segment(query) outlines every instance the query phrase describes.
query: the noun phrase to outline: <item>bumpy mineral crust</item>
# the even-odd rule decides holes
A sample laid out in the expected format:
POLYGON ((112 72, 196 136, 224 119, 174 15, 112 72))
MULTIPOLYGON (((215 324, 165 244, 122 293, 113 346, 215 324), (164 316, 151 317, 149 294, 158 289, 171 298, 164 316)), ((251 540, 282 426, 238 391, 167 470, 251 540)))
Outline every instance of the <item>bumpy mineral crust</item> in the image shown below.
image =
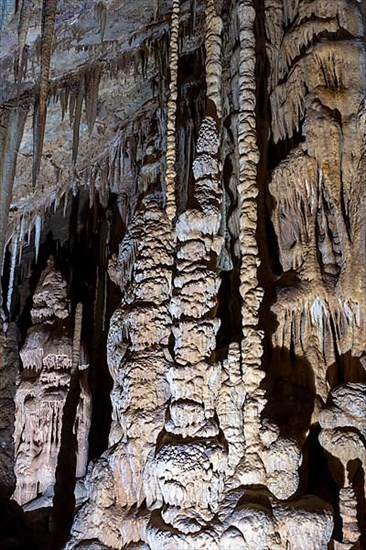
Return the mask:
POLYGON ((5 520, 0 520, 0 547, 131 550, 358 550, 366 547, 366 211, 366 6, 358 0, 57 0, 38 2, 0 0, 0 194, 1 320, 0 343, 0 498, 5 520))

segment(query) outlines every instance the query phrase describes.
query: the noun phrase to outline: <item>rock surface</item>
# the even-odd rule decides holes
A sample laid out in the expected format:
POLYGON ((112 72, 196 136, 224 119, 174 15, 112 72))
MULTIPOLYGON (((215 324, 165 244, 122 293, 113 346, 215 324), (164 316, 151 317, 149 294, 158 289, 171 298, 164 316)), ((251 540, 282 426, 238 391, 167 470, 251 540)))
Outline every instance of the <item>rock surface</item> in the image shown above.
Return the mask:
MULTIPOLYGON (((3 259, 0 353, 1 446, 0 465, 1 500, 10 514, 10 494, 23 508, 22 530, 31 529, 36 548, 277 550, 357 549, 366 546, 366 260, 365 256, 366 92, 365 3, 348 0, 164 0, 0 1, 0 64, 2 79, 0 94, 0 255, 3 259)), ((0 526, 0 545, 22 544, 20 534, 0 526)))
MULTIPOLYGON (((27 504, 37 498, 41 508, 42 497, 52 497, 56 478, 56 470, 59 459, 66 399, 69 389, 72 364, 73 344, 70 334, 70 315, 65 283, 60 272, 55 269, 53 260, 51 257, 33 295, 32 324, 20 353, 23 369, 19 375, 15 395, 15 459, 14 470, 16 478, 16 486, 13 498, 21 505, 27 504)), ((76 477, 82 477, 86 471, 88 455, 88 438, 91 416, 91 398, 85 373, 81 382, 81 392, 74 426, 78 447, 77 454, 76 477)), ((89 367, 83 357, 78 368, 83 371, 89 367)))

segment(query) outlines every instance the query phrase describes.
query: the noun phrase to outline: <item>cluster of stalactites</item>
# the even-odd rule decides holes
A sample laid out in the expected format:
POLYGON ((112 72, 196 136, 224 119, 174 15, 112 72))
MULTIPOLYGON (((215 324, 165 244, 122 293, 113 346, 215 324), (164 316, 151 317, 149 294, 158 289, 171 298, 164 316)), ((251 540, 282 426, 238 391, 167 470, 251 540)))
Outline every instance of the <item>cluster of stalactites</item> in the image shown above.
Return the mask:
MULTIPOLYGON (((55 22, 57 4, 56 0, 52 2, 42 2, 42 24, 39 57, 36 61, 40 63, 39 86, 35 94, 33 124, 33 183, 34 187, 32 200, 21 204, 14 209, 8 219, 12 185, 16 164, 15 152, 19 149, 29 105, 25 105, 23 95, 19 99, 20 105, 9 109, 10 116, 4 111, 9 123, 5 121, 4 128, 8 127, 12 142, 7 137, 3 147, 7 172, 4 176, 3 196, 7 195, 7 206, 3 212, 4 222, 0 221, 0 232, 9 244, 11 254, 10 277, 6 309, 11 310, 14 283, 16 276, 16 262, 20 263, 27 232, 29 245, 33 229, 37 260, 42 235, 42 224, 48 210, 53 208, 56 212, 63 198, 66 214, 71 187, 74 194, 85 185, 89 188, 91 206, 97 194, 101 205, 106 206, 111 190, 119 195, 118 205, 123 219, 128 219, 135 207, 136 191, 131 175, 136 176, 137 165, 143 164, 139 156, 142 135, 146 130, 143 122, 127 121, 126 127, 121 127, 112 143, 94 159, 93 165, 86 159, 77 164, 81 128, 85 119, 90 134, 92 134, 96 119, 100 83, 102 78, 114 78, 123 71, 139 74, 146 80, 167 52, 165 33, 161 28, 157 37, 144 37, 141 46, 121 52, 112 40, 105 59, 86 64, 73 71, 65 78, 50 80, 51 51, 56 27, 55 22), (61 119, 68 113, 72 127, 72 149, 70 165, 63 171, 54 163, 44 159, 43 144, 46 128, 47 110, 51 101, 60 103, 61 119), (42 193, 40 189, 45 184, 50 192, 42 193), (55 170, 56 186, 50 173, 55 170), (11 150, 13 157, 9 157, 11 150)), ((16 77, 20 86, 27 70, 26 66, 28 51, 26 45, 30 21, 36 16, 35 7, 25 0, 19 3, 18 46, 19 54, 17 60, 16 77)), ((149 166, 146 172, 143 167, 138 177, 145 189, 160 176, 160 163, 158 158, 154 166, 149 166)), ((101 26, 105 25, 106 6, 96 14, 101 26)), ((157 103, 156 94, 152 88, 151 108, 156 109, 157 103)), ((16 162, 23 169, 28 161, 21 155, 16 162)))
MULTIPOLYGON (((294 147, 275 169, 269 188, 277 203, 273 213, 273 221, 278 240, 281 265, 284 271, 295 270, 300 280, 300 288, 294 292, 282 293, 282 303, 273 307, 285 324, 293 327, 294 347, 306 355, 310 340, 317 352, 316 378, 324 378, 321 395, 326 400, 326 370, 338 354, 342 355, 348 352, 358 357, 363 351, 365 334, 363 327, 365 300, 364 264, 363 175, 359 169, 363 166, 365 123, 364 93, 366 89, 363 66, 365 54, 359 40, 363 33, 362 15, 358 7, 342 0, 330 4, 320 1, 304 4, 293 13, 269 2, 267 6, 269 38, 268 50, 271 58, 270 78, 273 100, 272 132, 274 141, 292 137, 294 127, 300 129, 306 141, 294 147), (290 69, 278 75, 278 65, 283 57, 283 49, 296 30, 300 50, 305 36, 309 44, 305 54, 295 55, 290 69), (301 87, 304 93, 301 102, 301 117, 297 116, 290 103, 301 87), (292 29, 277 35, 272 25, 285 20, 291 21, 292 29), (319 26, 325 24, 334 26, 334 33, 325 41, 319 26), (279 120, 285 120, 291 115, 296 118, 281 129, 279 120), (296 313, 299 296, 303 306, 301 315, 296 313), (349 36, 340 40, 338 32, 347 30, 349 36), (283 98, 277 103, 279 89, 283 89, 283 98), (314 315, 320 325, 315 328, 314 315), (352 286, 352 299, 349 291, 352 286)), ((281 343, 281 336, 278 329, 275 339, 281 343)))
MULTIPOLYGON (((211 547, 220 549, 235 545, 282 550, 286 547, 319 549, 327 546, 333 529, 332 509, 314 496, 284 503, 298 491, 301 452, 295 439, 282 436, 278 424, 261 418, 266 401, 261 383, 266 373, 262 370, 263 334, 259 329, 259 313, 263 296, 258 280, 259 255, 257 241, 257 168, 259 157, 256 132, 255 11, 253 1, 241 0, 235 7, 240 45, 237 81, 239 86, 236 137, 239 210, 238 223, 240 254, 240 293, 242 300, 242 342, 230 344, 227 360, 216 361, 217 297, 220 282, 216 261, 222 247, 221 222, 220 148, 221 70, 217 63, 220 56, 220 23, 209 1, 207 5, 208 32, 206 38, 208 99, 217 109, 207 111, 200 128, 192 170, 194 183, 193 196, 195 208, 189 208, 175 219, 175 142, 173 134, 176 116, 179 2, 173 4, 171 43, 171 84, 168 111, 167 168, 165 185, 166 213, 156 198, 147 197, 134 219, 109 270, 112 278, 123 290, 123 302, 112 317, 108 343, 108 363, 115 384, 112 392, 113 418, 109 450, 91 468, 85 482, 88 498, 77 514, 69 549, 87 537, 118 548, 133 542, 145 541, 152 550, 163 548, 211 547), (228 479, 231 487, 260 485, 268 488, 259 507, 255 490, 224 492, 228 479), (145 499, 144 509, 134 512, 145 499), (177 222, 172 232, 171 221, 177 222)), ((284 220, 276 211, 275 230, 279 239, 288 242, 297 234, 291 223, 297 223, 301 242, 310 240, 310 218, 318 207, 311 205, 312 188, 305 179, 301 184, 281 190, 277 172, 273 176, 271 192, 278 193, 278 207, 289 214, 294 206, 302 221, 284 220)), ((363 389, 347 386, 346 390, 358 401, 356 411, 345 411, 344 402, 328 414, 324 408, 320 416, 322 446, 347 466, 343 449, 338 448, 339 427, 352 427, 361 417, 363 389)), ((271 343, 295 349, 290 340, 308 326, 324 335, 329 300, 321 294, 311 305, 309 313, 298 318, 289 308, 284 290, 283 334, 276 330, 271 343)), ((303 108, 301 92, 308 93, 300 77, 300 97, 273 92, 272 105, 278 100, 284 113, 285 124, 273 117, 273 140, 291 136, 303 108)), ((269 36, 282 39, 283 26, 293 22, 300 9, 300 2, 266 2, 269 36), (281 20, 272 26, 270 7, 281 20)), ((339 332, 348 331, 348 324, 362 324, 358 304, 336 298, 332 304, 332 322, 339 332), (344 315, 337 315, 337 307, 343 308, 344 315)), ((356 498, 349 479, 342 487, 340 509, 344 517, 344 541, 353 543, 355 516, 345 514, 356 498)), ((289 50, 278 68, 271 57, 270 62, 281 75, 303 49, 285 42, 289 50)), ((319 161, 321 150, 308 137, 312 131, 309 123, 306 127, 308 154, 319 161)), ((364 454, 357 437, 349 433, 353 455, 364 464, 364 454)), ((321 18, 326 18, 327 1, 310 3, 321 18)), ((290 245, 282 260, 298 271, 300 265, 292 261, 290 245)), ((307 255, 299 251, 297 262, 307 262, 307 255)), ((306 41, 310 22, 304 17, 306 41)), ((280 317, 281 306, 272 308, 280 317)), ((327 54, 317 51, 323 61, 327 54)), ((329 196, 322 194, 323 206, 329 196)), ((320 251, 326 258, 327 246, 320 251)), ((338 226, 332 217, 331 228, 338 226)), ((302 352, 307 356, 306 342, 302 352)), ((299 147, 298 157, 305 152, 299 147)))
POLYGON ((316 404, 312 421, 318 421, 322 428, 318 439, 329 457, 329 469, 340 488, 338 505, 342 523, 342 539, 332 541, 336 548, 355 548, 362 534, 360 495, 365 495, 365 487, 356 480, 364 477, 365 467, 364 423, 361 419, 365 405, 365 376, 360 363, 365 348, 365 235, 364 190, 365 98, 366 84, 365 75, 364 22, 360 5, 343 0, 298 3, 266 0, 267 51, 270 64, 268 83, 272 115, 271 130, 273 141, 287 142, 291 149, 274 170, 269 188, 275 200, 272 219, 279 246, 279 258, 284 272, 296 274, 296 285, 278 289, 276 304, 272 306, 278 325, 272 337, 272 345, 282 350, 292 350, 296 360, 303 358, 309 363, 315 382, 316 404), (337 387, 331 387, 340 381, 344 382, 337 387))
MULTIPOLYGON (((318 94, 328 89, 341 91, 351 87, 355 90, 360 86, 353 69, 354 60, 358 62, 358 67, 362 66, 363 47, 361 41, 364 31, 361 9, 345 0, 338 0, 330 3, 324 0, 319 0, 299 5, 275 0, 266 0, 266 31, 268 36, 267 51, 270 63, 269 88, 271 102, 273 138, 275 142, 281 139, 289 138, 300 129, 300 124, 307 106, 306 96, 318 87, 318 94), (346 33, 351 39, 338 39, 340 33, 346 33), (327 41, 322 39, 327 36, 329 37, 327 41), (332 46, 328 47, 331 40, 332 46)), ((321 99, 332 100, 331 95, 325 93, 321 99)))

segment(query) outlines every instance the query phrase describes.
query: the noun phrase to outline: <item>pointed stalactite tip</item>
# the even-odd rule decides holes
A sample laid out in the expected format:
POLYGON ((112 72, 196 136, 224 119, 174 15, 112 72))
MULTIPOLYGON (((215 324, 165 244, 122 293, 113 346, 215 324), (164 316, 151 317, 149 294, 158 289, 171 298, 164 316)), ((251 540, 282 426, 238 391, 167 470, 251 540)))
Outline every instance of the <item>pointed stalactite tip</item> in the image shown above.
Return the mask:
POLYGON ((35 187, 40 168, 44 140, 47 112, 47 106, 50 90, 50 66, 52 51, 52 46, 55 28, 57 0, 43 0, 42 7, 41 47, 41 65, 40 72, 39 93, 35 104, 33 124, 33 160, 32 179, 33 187, 35 187))

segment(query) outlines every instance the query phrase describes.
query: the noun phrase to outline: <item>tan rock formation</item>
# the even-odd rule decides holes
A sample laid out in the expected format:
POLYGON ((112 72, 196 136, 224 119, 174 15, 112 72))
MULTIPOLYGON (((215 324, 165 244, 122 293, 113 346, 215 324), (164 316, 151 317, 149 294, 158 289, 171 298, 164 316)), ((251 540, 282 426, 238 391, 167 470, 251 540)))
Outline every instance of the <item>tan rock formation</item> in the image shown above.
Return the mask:
MULTIPOLYGON (((359 540, 362 523, 362 497, 356 497, 353 484, 356 466, 346 469, 352 461, 357 460, 364 472, 364 444, 358 433, 362 432, 361 410, 364 404, 364 389, 362 369, 358 370, 358 358, 364 353, 366 338, 364 317, 365 313, 364 203, 363 178, 365 122, 364 116, 366 83, 364 69, 365 51, 363 43, 364 25, 359 7, 343 1, 333 3, 318 1, 299 5, 297 11, 288 3, 267 1, 266 6, 268 14, 267 32, 270 38, 267 51, 270 61, 269 89, 272 115, 272 134, 274 142, 289 140, 287 156, 275 167, 269 187, 274 200, 273 221, 278 241, 280 260, 283 270, 296 273, 296 284, 279 289, 276 302, 272 308, 278 323, 272 338, 273 347, 291 350, 295 356, 306 358, 314 378, 316 404, 312 421, 319 421, 322 428, 318 439, 331 459, 330 468, 339 486, 339 512, 343 526, 341 535, 336 535, 334 542, 336 548, 351 548, 359 540), (333 405, 326 405, 330 397, 333 405)), ((357 489, 364 496, 364 486, 357 489)))
MULTIPOLYGON (((15 466, 16 486, 13 498, 20 504, 26 504, 40 496, 52 497, 56 476, 56 471, 61 443, 64 412, 64 408, 69 387, 73 348, 69 325, 70 319, 69 304, 67 298, 67 284, 60 272, 55 269, 53 259, 49 258, 47 267, 43 272, 33 297, 32 324, 20 353, 23 368, 18 377, 15 399, 15 466)), ((81 357, 79 367, 82 372, 81 379, 81 393, 74 427, 78 442, 76 476, 81 477, 85 474, 88 456, 88 438, 91 416, 91 399, 85 370, 88 366, 85 357, 81 357)), ((44 501, 49 504, 51 499, 44 501)), ((43 505, 40 498, 39 505, 43 505)))
POLYGON ((4 415, 4 457, 0 457, 0 481, 8 493, 12 491, 11 406, 15 403, 15 498, 30 515, 53 504, 46 538, 38 537, 41 548, 139 550, 313 550, 360 549, 366 546, 366 266, 365 243, 366 103, 366 6, 357 0, 103 0, 54 0, 30 6, 25 1, 0 3, 0 23, 5 39, 0 45, 0 62, 4 84, 0 92, 0 249, 7 292, 1 316, 4 323, 0 349, 13 351, 0 365, 5 381, 0 388, 0 397, 9 407, 4 415), (50 262, 31 297, 38 268, 52 252, 68 273, 69 297, 62 274, 50 262), (6 383, 17 360, 17 325, 22 365, 16 390, 6 383), (88 390, 84 346, 91 361, 88 390), (70 310, 75 310, 75 329, 72 335, 70 310), (91 392, 97 407, 91 413, 91 392), (81 314, 84 343, 81 347, 81 314))

